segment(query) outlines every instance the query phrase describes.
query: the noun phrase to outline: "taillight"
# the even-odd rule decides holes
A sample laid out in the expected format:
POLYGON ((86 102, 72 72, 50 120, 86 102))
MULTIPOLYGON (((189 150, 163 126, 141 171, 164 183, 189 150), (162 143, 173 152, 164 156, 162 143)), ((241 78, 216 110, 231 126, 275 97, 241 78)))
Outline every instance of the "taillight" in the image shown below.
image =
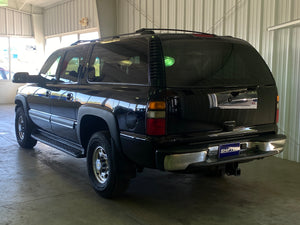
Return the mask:
POLYGON ((148 107, 147 116, 146 129, 146 133, 149 135, 165 135, 166 133, 166 111, 165 113, 166 106, 165 102, 161 101, 150 101, 148 107))
POLYGON ((276 123, 278 123, 279 119, 279 96, 277 96, 276 110, 276 123))

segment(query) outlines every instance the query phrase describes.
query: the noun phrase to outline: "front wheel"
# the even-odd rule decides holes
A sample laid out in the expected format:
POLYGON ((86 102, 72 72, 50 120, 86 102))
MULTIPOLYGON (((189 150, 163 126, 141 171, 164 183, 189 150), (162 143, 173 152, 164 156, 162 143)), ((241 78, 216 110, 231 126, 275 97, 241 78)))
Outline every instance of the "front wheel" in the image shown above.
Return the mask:
POLYGON ((28 149, 32 148, 36 145, 37 141, 31 137, 32 129, 32 125, 28 119, 27 119, 23 109, 24 108, 18 107, 16 111, 15 122, 15 133, 18 143, 22 148, 26 148, 28 149))
POLYGON ((114 154, 110 143, 110 139, 109 135, 105 132, 96 132, 90 139, 88 146, 87 153, 87 167, 90 181, 95 191, 103 197, 107 198, 111 198, 116 196, 120 194, 125 191, 129 183, 129 179, 124 178, 121 173, 117 168, 118 164, 116 153, 114 154))

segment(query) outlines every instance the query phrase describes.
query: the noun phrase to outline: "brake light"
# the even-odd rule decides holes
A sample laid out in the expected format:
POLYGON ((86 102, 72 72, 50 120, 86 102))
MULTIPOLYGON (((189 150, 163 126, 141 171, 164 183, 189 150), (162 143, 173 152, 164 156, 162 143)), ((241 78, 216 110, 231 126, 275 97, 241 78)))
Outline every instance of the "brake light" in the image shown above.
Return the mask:
POLYGON ((277 96, 276 110, 276 123, 278 123, 279 119, 279 96, 277 96))
POLYGON ((153 101, 149 103, 148 107, 147 116, 146 129, 146 133, 149 135, 165 135, 166 127, 166 121, 165 116, 166 118, 166 111, 165 113, 166 106, 165 102, 161 101, 153 101))

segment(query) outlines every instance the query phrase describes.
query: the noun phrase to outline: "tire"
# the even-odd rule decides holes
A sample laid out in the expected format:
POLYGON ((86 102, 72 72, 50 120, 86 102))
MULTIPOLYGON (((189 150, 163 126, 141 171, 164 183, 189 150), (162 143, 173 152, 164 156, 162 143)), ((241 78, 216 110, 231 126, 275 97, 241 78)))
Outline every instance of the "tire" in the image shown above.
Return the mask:
POLYGON ((90 138, 87 150, 87 166, 89 178, 92 185, 95 191, 101 196, 105 198, 112 198, 117 196, 124 192, 128 188, 129 179, 124 176, 118 169, 119 164, 120 166, 119 158, 116 152, 113 152, 111 145, 110 138, 107 132, 97 132, 90 138))
POLYGON ((15 133, 17 140, 18 143, 22 148, 29 149, 33 148, 37 143, 37 141, 31 137, 31 135, 33 127, 30 121, 28 121, 24 112, 23 108, 19 107, 18 107, 16 111, 15 122, 15 133))

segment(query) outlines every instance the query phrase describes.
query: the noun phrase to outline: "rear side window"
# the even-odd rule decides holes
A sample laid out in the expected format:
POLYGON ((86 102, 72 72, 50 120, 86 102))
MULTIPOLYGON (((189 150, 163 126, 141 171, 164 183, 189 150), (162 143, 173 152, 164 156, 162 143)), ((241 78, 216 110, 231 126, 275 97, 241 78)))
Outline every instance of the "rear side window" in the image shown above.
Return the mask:
POLYGON ((178 87, 185 86, 201 86, 216 87, 233 86, 242 85, 240 86, 270 85, 274 84, 274 80, 267 66, 260 55, 256 51, 254 48, 245 44, 233 43, 223 41, 180 39, 182 40, 166 40, 162 42, 165 64, 166 77, 168 86, 178 87))
POLYGON ((148 49, 148 40, 140 38, 138 39, 132 39, 103 44, 96 44, 93 51, 89 65, 88 74, 88 82, 94 82, 120 83, 147 84, 148 82, 148 65, 147 61, 148 49))

